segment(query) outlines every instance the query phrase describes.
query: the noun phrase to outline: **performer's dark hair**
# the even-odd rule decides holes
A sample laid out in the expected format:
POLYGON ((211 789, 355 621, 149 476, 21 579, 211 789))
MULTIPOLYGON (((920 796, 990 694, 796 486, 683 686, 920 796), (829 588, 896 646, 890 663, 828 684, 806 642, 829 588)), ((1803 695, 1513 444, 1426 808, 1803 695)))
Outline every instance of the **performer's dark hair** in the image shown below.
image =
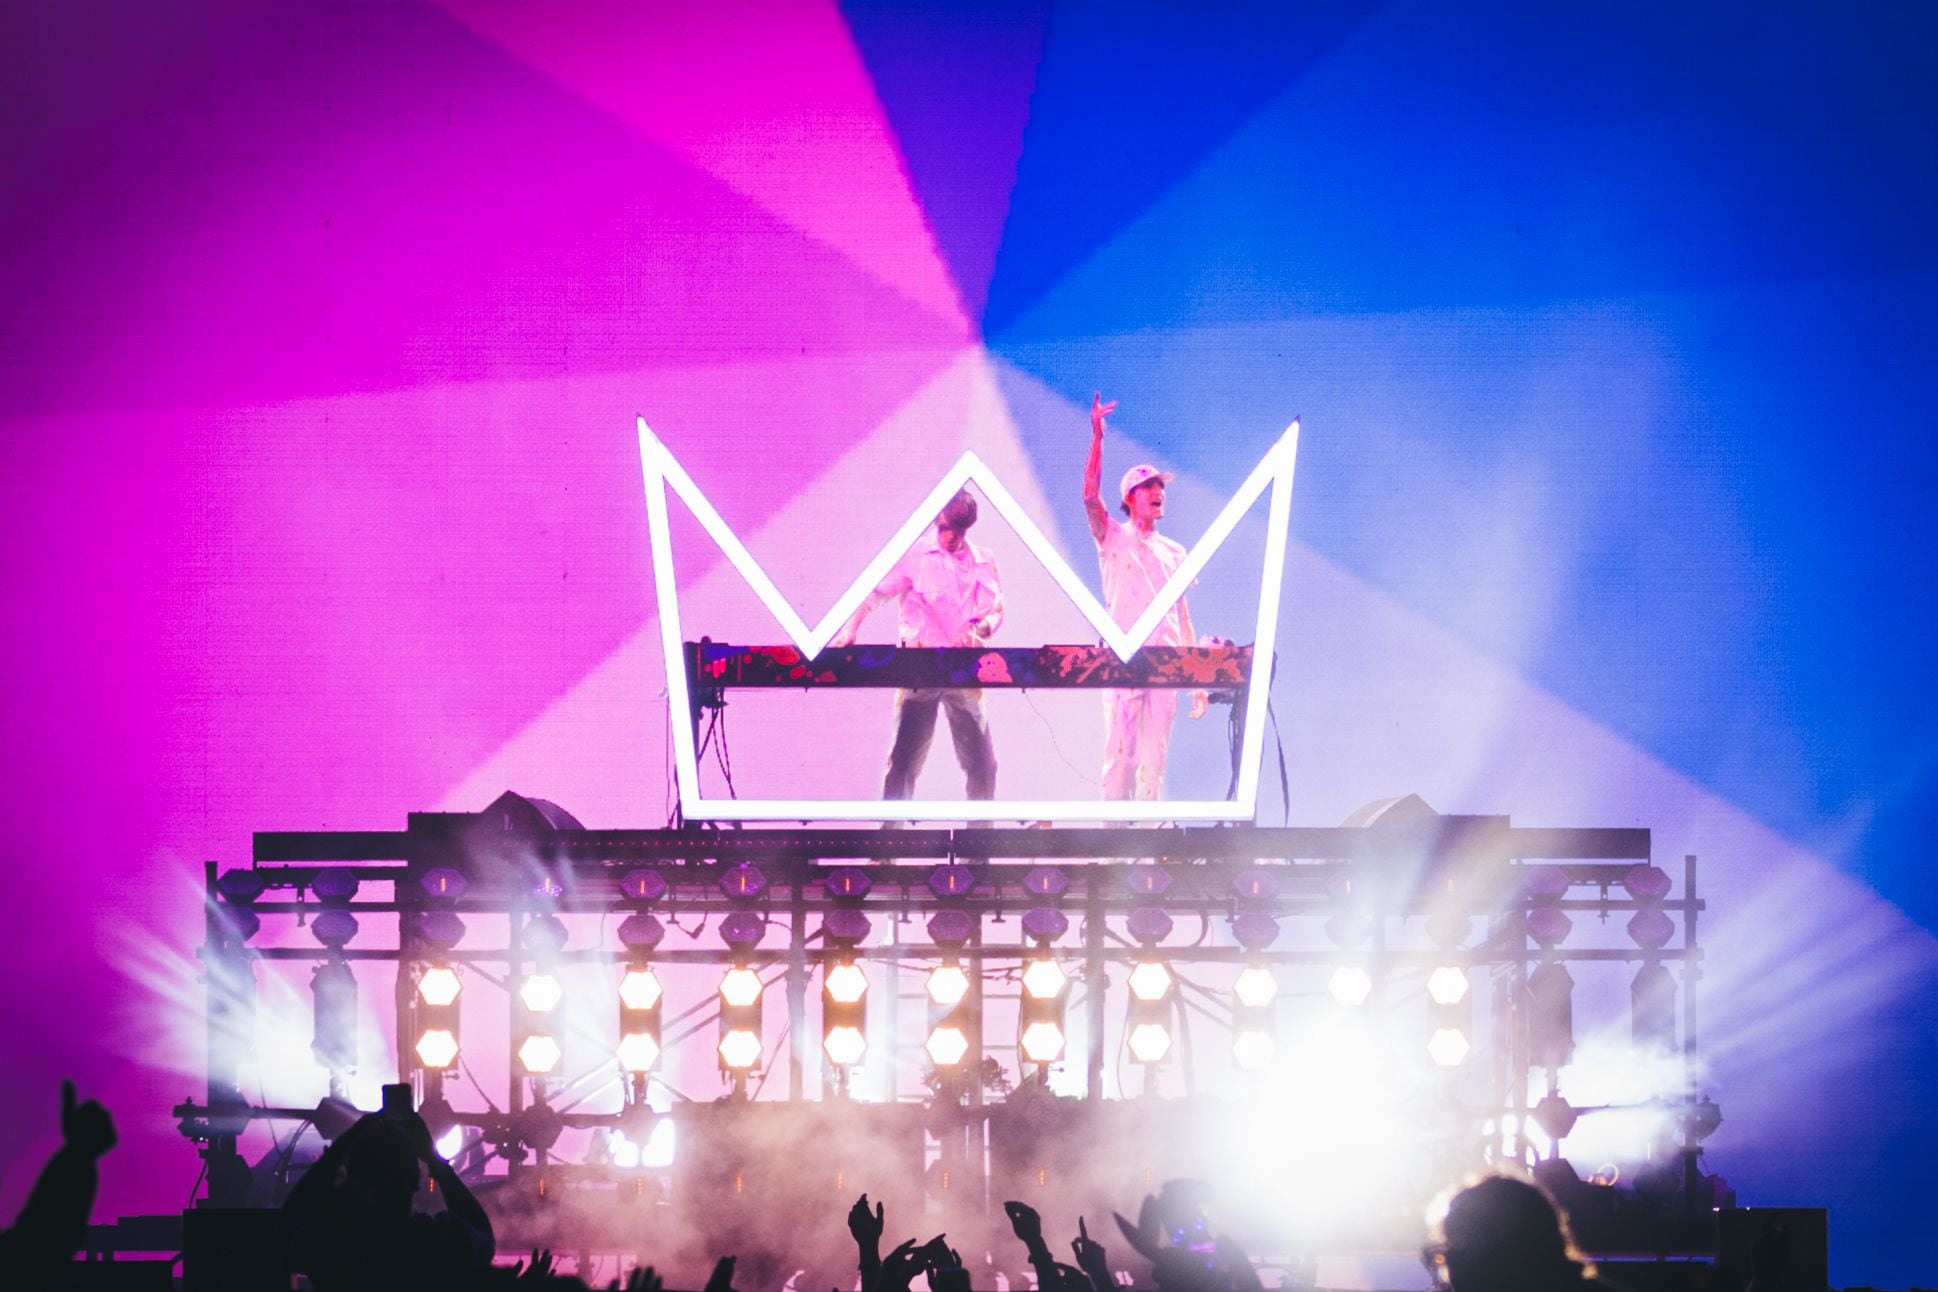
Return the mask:
POLYGON ((976 523, 979 513, 978 505, 974 497, 966 490, 961 490, 943 507, 939 524, 958 533, 965 533, 976 523))

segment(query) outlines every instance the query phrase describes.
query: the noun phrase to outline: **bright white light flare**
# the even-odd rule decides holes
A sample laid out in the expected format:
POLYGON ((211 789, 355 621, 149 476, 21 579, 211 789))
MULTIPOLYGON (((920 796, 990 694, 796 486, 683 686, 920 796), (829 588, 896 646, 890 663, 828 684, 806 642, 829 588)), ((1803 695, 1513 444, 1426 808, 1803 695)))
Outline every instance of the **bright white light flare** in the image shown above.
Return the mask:
POLYGON ((1277 1044, 1271 1033, 1258 1030, 1245 1030, 1236 1034, 1233 1041, 1233 1054, 1235 1062, 1243 1070, 1253 1072, 1261 1071, 1269 1067, 1276 1054, 1277 1044))
POLYGON ((623 1070, 633 1073, 644 1073, 651 1070, 661 1052, 661 1045, 651 1035, 644 1033, 629 1033, 622 1037, 616 1048, 616 1056, 623 1070))
POLYGON ((1053 1022, 1039 1021, 1031 1024, 1024 1029, 1019 1039, 1019 1044, 1026 1059, 1031 1062, 1046 1063, 1054 1062, 1062 1056, 1066 1042, 1064 1030, 1053 1022))
POLYGON ((825 977, 824 988, 830 1000, 840 1004, 855 1004, 865 997, 868 987, 867 976, 860 966, 851 962, 844 962, 829 969, 825 977))
POLYGON ((556 1008, 563 996, 562 986, 554 974, 542 973, 526 978, 520 989, 520 997, 527 1010, 539 1014, 549 1013, 556 1008))
POLYGON ((1443 1068, 1456 1067, 1465 1062, 1471 1050, 1471 1045, 1464 1031, 1458 1028, 1449 1027, 1436 1029, 1429 1040, 1427 1047, 1428 1054, 1436 1065, 1443 1068))
POLYGON ((1455 1005, 1465 998, 1469 989, 1469 979, 1464 970, 1456 966, 1444 965, 1434 969, 1427 979, 1427 990, 1430 998, 1437 1004, 1445 1006, 1455 1005))
POLYGON ((931 971, 926 982, 927 993, 932 1002, 943 1008, 951 1008, 960 1002, 967 993, 970 985, 967 974, 959 965, 944 964, 931 971))
POLYGON ((554 1070, 562 1057, 562 1051, 556 1040, 547 1034, 535 1034, 526 1038, 517 1051, 520 1063, 526 1072, 533 1075, 545 1075, 554 1070))
POLYGON ((1371 992, 1372 982, 1365 970, 1356 966, 1341 966, 1333 972, 1328 983, 1329 992, 1338 1003, 1349 1008, 1355 1008, 1364 1004, 1371 992))
POLYGON ((1252 965, 1241 972, 1233 986, 1234 998, 1244 1007, 1257 1009, 1269 1006, 1276 997, 1279 989, 1275 978, 1269 969, 1261 965, 1252 965))
POLYGON ((657 977, 650 969, 636 968, 627 972, 622 979, 618 994, 623 1005, 628 1009, 641 1010, 651 1009, 662 998, 662 987, 657 977))
POLYGON ((727 1068, 734 1071, 744 1071, 751 1068, 760 1060, 762 1046, 760 1037, 749 1029, 733 1029, 723 1036, 718 1046, 718 1053, 727 1068))
POLYGON ((432 1029, 423 1033, 414 1048, 421 1064, 427 1069, 442 1070, 449 1068, 455 1060, 459 1051, 458 1043, 453 1033, 446 1029, 432 1029))
POLYGON ((860 1062, 865 1054, 867 1042, 861 1029, 851 1026, 841 1026, 829 1030, 824 1039, 824 1049, 830 1061, 837 1066, 848 1067, 860 1062))
POLYGON ((1031 999, 1042 1001, 1054 1000, 1061 993, 1068 981, 1067 975, 1055 961, 1045 957, 1030 960, 1024 969, 1021 981, 1022 991, 1031 999))
POLYGON ((1171 1035, 1164 1025, 1156 1023, 1144 1023, 1131 1028, 1128 1043, 1133 1058, 1140 1063, 1152 1064, 1162 1061, 1171 1048, 1171 1035))
POLYGON ((1156 1002, 1164 1000, 1172 989, 1173 976, 1161 962, 1145 961, 1136 965, 1129 976, 1128 985, 1132 996, 1139 1001, 1156 1002))
POLYGON ((461 984, 455 972, 448 967, 438 966, 425 970, 418 983, 418 994, 425 1004, 435 1007, 448 1006, 457 998, 461 990, 461 984))
POLYGON ((942 1026, 933 1030, 926 1043, 925 1048, 933 1062, 939 1067, 952 1067, 961 1063, 968 1049, 968 1041, 961 1029, 954 1026, 942 1026))
POLYGON ((737 967, 729 970, 722 980, 719 991, 721 998, 727 1006, 741 1008, 752 1006, 759 1000, 763 989, 759 976, 751 968, 737 967))

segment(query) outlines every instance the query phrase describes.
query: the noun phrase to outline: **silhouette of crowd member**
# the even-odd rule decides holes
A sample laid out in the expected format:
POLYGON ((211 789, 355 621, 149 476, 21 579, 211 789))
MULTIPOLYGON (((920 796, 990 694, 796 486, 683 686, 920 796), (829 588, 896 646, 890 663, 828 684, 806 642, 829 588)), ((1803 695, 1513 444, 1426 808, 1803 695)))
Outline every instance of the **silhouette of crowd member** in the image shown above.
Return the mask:
POLYGON ((30 1286, 54 1281, 62 1265, 72 1260, 82 1245, 98 1185, 98 1162, 118 1141, 108 1110, 95 1101, 78 1102, 74 1082, 64 1081, 62 1087, 61 1129, 63 1142, 44 1167, 12 1228, 0 1234, 0 1286, 30 1286))
MULTIPOLYGON (((1263 1292, 1262 1284, 1246 1253, 1227 1234, 1212 1235, 1200 1205, 1207 1191, 1201 1181, 1175 1180, 1164 1183, 1158 1195, 1145 1196, 1135 1225, 1119 1213, 1112 1213, 1119 1229, 1131 1246, 1152 1263, 1154 1278, 1160 1292, 1263 1292)), ((1101 1251, 1095 1263, 1102 1264, 1101 1251)), ((1079 1246, 1079 1260, 1085 1255, 1079 1246)))
POLYGON ((1111 1292, 1114 1286, 1101 1245, 1090 1240, 1083 1219, 1079 1218, 1080 1235, 1071 1245, 1079 1263, 1076 1267, 1056 1262, 1043 1235, 1040 1216, 1032 1207, 1019 1201, 1006 1201, 1004 1208, 1016 1237, 1024 1243, 1030 1265, 1036 1274, 1039 1292, 1100 1292, 1111 1292))
POLYGON ((496 1247, 490 1219, 457 1174, 436 1152, 426 1125, 417 1114, 367 1114, 336 1139, 296 1185, 285 1202, 294 1268, 308 1274, 316 1290, 449 1287, 474 1282, 490 1263, 496 1247), (420 1184, 420 1165, 427 1168, 432 1186, 443 1198, 445 1210, 437 1215, 416 1213, 412 1205, 420 1184))
POLYGON ((871 1210, 865 1192, 848 1212, 848 1227, 857 1244, 862 1292, 907 1292, 916 1275, 926 1272, 930 1275, 931 1288, 941 1292, 937 1277, 941 1272, 963 1277, 960 1254, 947 1247, 944 1234, 939 1234, 919 1247, 913 1238, 901 1242, 884 1257, 880 1254, 879 1245, 885 1224, 885 1207, 878 1201, 871 1210))
POLYGON ((1426 1250, 1428 1269, 1455 1292, 1545 1292, 1602 1287, 1574 1247, 1564 1219, 1548 1194, 1530 1181, 1493 1174, 1456 1193, 1440 1226, 1440 1241, 1426 1250))

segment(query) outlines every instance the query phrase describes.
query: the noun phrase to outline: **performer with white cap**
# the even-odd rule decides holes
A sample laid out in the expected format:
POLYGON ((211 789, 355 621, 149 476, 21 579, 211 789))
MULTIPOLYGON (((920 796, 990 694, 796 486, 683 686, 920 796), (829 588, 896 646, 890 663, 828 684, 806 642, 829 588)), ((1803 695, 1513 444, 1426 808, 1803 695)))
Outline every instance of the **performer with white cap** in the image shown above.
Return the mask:
MULTIPOLYGON (((1186 558, 1186 548, 1156 531, 1172 474, 1145 463, 1133 467, 1122 476, 1118 495, 1127 520, 1115 523, 1110 517, 1101 496, 1102 450, 1106 416, 1115 410, 1116 403, 1102 401, 1100 393, 1094 397, 1091 418, 1093 434, 1083 481, 1084 502, 1092 533, 1098 547, 1105 602, 1113 621, 1127 629, 1142 615, 1186 558)), ((1157 799, 1162 785, 1178 697, 1173 690, 1108 690, 1103 694, 1106 711, 1106 743, 1102 790, 1106 800, 1157 799)), ((1160 621, 1145 644, 1165 646, 1189 646, 1198 643, 1186 601, 1182 596, 1160 621)), ((1205 691, 1193 692, 1191 717, 1201 717, 1209 704, 1205 691)))

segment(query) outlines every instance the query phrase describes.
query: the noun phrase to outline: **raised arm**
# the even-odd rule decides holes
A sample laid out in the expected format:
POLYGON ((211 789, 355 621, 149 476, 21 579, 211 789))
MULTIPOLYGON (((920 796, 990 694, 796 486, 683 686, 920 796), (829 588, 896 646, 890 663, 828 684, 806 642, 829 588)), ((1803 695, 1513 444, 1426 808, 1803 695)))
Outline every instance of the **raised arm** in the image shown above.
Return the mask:
POLYGON ((21 1279, 23 1286, 56 1279, 62 1265, 71 1260, 83 1243, 98 1184, 98 1160, 118 1142, 110 1115, 97 1101, 78 1102, 74 1083, 66 1080, 62 1088, 62 1147, 53 1154, 38 1178, 11 1231, 0 1235, 0 1275, 21 1279))
POLYGON ((1017 1238, 1024 1243, 1030 1264, 1038 1276, 1039 1290, 1054 1290, 1059 1282, 1055 1261, 1042 1234, 1040 1216, 1034 1209, 1019 1201, 1005 1201, 1004 1208, 1017 1238))
POLYGON ((472 1248, 472 1254, 480 1266, 488 1265, 495 1254, 495 1232, 489 1216, 458 1174, 436 1151, 428 1130, 420 1118, 413 1114, 413 1140, 435 1186, 442 1195, 446 1211, 462 1225, 472 1248))
POLYGON ((367 1130, 368 1116, 353 1123, 327 1144, 323 1152, 303 1173, 286 1197, 283 1206, 284 1213, 295 1226, 311 1225, 320 1219, 329 1196, 336 1186, 336 1176, 347 1161, 350 1149, 367 1130))
POLYGON ((1083 498, 1093 538, 1099 543, 1103 543, 1110 521, 1109 514, 1101 496, 1102 450, 1106 417, 1116 409, 1116 401, 1104 402, 1098 392, 1093 395, 1091 414, 1092 439, 1085 467, 1083 485, 1083 498))
POLYGON ((884 1205, 878 1201, 872 1211, 869 1207, 867 1194, 863 1193, 850 1210, 847 1220, 848 1227, 857 1247, 859 1272, 861 1279, 861 1292, 877 1292, 882 1264, 880 1249, 880 1241, 884 1225, 884 1205))
POLYGON ((1079 1215, 1079 1237, 1072 1242, 1072 1249, 1079 1269, 1088 1276, 1096 1292, 1115 1292, 1116 1284, 1109 1265, 1107 1253, 1103 1245, 1089 1236, 1085 1219, 1079 1215))

